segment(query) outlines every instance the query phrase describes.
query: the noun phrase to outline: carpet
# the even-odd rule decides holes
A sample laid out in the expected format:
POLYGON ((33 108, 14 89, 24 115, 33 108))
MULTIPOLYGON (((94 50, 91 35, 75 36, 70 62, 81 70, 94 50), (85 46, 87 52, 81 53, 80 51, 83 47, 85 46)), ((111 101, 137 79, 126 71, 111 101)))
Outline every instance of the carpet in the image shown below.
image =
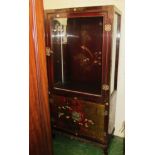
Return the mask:
MULTIPOLYGON (((100 146, 94 145, 94 143, 91 144, 90 142, 85 142, 75 139, 73 139, 69 137, 63 135, 55 134, 55 136, 53 140, 54 150, 54 155, 103 155, 103 151, 100 146)), ((115 137, 111 139, 111 141, 108 152, 109 152, 109 155, 123 155, 123 138, 116 137, 114 136, 115 137)))

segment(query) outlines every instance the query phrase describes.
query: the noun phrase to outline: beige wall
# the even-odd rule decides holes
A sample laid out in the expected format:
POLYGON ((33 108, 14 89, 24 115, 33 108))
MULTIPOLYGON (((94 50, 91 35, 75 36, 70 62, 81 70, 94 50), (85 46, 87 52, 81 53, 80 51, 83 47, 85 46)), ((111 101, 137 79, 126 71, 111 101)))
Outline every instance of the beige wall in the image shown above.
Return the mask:
POLYGON ((123 135, 120 131, 121 127, 122 129, 122 124, 125 119, 125 80, 124 71, 125 67, 124 54, 125 49, 124 44, 125 46, 124 31, 124 7, 124 0, 44 0, 44 9, 53 9, 64 8, 79 7, 86 6, 90 6, 111 5, 115 5, 122 11, 122 15, 121 36, 120 55, 119 63, 118 80, 118 87, 117 104, 116 111, 115 130, 115 135, 119 136, 123 136, 123 135))

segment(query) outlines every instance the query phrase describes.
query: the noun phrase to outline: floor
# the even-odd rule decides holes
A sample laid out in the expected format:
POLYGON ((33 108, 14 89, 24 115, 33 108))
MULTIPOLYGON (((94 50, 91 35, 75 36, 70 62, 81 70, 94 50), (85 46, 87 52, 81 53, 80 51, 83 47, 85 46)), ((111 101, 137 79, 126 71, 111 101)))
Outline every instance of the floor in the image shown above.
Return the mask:
MULTIPOLYGON (((95 145, 88 142, 83 142, 79 140, 75 139, 72 139, 68 137, 63 135, 55 134, 54 141, 54 155, 104 155, 103 152, 103 151, 100 147, 95 145)), ((118 137, 114 137, 111 141, 109 149, 109 155, 123 155, 123 139, 118 137)))

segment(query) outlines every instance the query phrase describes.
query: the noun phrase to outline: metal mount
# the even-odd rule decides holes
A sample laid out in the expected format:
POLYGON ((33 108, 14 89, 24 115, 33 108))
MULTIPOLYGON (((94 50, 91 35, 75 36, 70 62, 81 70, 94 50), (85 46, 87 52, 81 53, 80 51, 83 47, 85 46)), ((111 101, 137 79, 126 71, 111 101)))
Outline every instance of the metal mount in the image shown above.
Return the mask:
POLYGON ((102 90, 106 91, 109 90, 109 85, 105 84, 102 85, 102 90))
POLYGON ((110 32, 111 30, 111 26, 112 28, 111 24, 106 24, 105 26, 105 30, 106 32, 110 32))
POLYGON ((54 53, 53 52, 50 48, 51 47, 46 47, 46 56, 49 56, 54 53))

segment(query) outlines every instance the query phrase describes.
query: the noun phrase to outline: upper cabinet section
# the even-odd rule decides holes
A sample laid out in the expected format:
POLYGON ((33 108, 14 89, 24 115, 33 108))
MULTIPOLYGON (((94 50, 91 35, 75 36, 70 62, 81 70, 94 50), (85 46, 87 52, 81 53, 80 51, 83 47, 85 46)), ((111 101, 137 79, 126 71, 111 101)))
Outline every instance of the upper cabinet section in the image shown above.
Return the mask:
POLYGON ((48 74, 50 86, 49 87, 56 92, 66 92, 82 94, 93 95, 101 98, 105 93, 110 92, 110 86, 112 91, 114 89, 117 66, 117 61, 116 44, 117 44, 115 35, 113 37, 113 32, 118 26, 114 20, 114 14, 117 13, 119 14, 114 6, 105 6, 103 7, 95 7, 75 8, 67 9, 49 10, 45 11, 46 35, 46 46, 52 51, 52 55, 48 61, 48 74), (105 86, 109 90, 104 90, 105 86))

